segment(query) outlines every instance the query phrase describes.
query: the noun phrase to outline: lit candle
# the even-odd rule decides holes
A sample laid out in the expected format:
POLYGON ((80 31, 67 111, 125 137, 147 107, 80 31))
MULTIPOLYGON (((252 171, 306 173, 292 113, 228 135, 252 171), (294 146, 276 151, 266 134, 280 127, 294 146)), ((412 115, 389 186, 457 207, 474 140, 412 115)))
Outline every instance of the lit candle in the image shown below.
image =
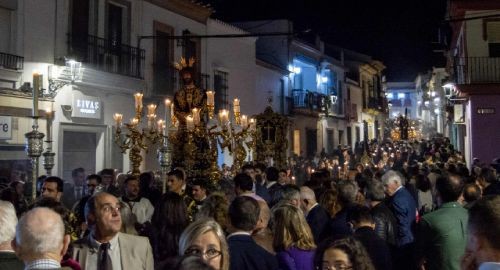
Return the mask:
POLYGON ((154 115, 156 110, 156 105, 154 104, 150 104, 146 107, 148 107, 148 114, 150 115, 154 115))
POLYGON ((113 117, 115 121, 116 125, 116 128, 120 128, 122 123, 123 115, 118 113, 115 113, 113 117))
POLYGON ((197 108, 193 108, 192 110, 194 125, 197 126, 199 125, 200 121, 200 117, 199 110, 197 108))
POLYGON ((165 125, 164 124, 164 120, 161 119, 157 121, 157 127, 159 131, 160 135, 163 135, 163 130, 165 125))
POLYGON ((39 93, 41 86, 41 81, 42 75, 35 71, 33 74, 33 111, 32 113, 33 117, 37 117, 39 116, 38 111, 38 105, 39 93))
POLYGON ((241 118, 241 125, 243 128, 247 128, 248 124, 248 119, 247 115, 242 115, 241 118))
POLYGON ((135 126, 139 123, 139 119, 137 118, 132 118, 131 121, 131 125, 135 126))
POLYGON ((136 93, 135 95, 134 93, 135 101, 135 105, 136 109, 142 109, 143 105, 142 101, 143 95, 142 93, 136 93))
POLYGON ((169 123, 170 119, 171 111, 171 100, 167 98, 167 100, 166 98, 164 102, 165 104, 165 123, 169 123))
POLYGON ((214 98, 215 92, 213 91, 208 91, 206 92, 207 98, 207 105, 209 106, 213 106, 214 104, 214 98))
POLYGON ((250 128, 251 130, 255 130, 256 126, 256 122, 255 118, 252 118, 249 120, 250 124, 250 128))
POLYGON ((53 112, 51 109, 47 109, 46 112, 46 123, 47 123, 46 127, 47 137, 47 141, 52 141, 52 134, 51 130, 52 126, 53 112))
POLYGON ((235 114, 240 112, 240 100, 236 98, 233 101, 233 110, 235 114))
POLYGON ((220 114, 221 114, 221 123, 222 125, 226 125, 229 121, 229 112, 227 110, 223 109, 220 114))
POLYGON ((194 128, 194 121, 192 116, 188 115, 187 117, 186 115, 186 124, 188 131, 192 131, 194 128))

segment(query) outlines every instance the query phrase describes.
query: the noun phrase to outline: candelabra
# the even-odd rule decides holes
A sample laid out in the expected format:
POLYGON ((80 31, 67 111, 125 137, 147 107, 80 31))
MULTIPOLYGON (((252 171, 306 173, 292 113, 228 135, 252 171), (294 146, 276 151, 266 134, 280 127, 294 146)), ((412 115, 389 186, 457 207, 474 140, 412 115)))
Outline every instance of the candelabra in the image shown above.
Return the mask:
POLYGON ((36 198, 36 183, 38 176, 38 164, 39 158, 43 151, 43 139, 45 135, 38 131, 38 118, 40 118, 36 115, 32 117, 33 120, 32 131, 25 134, 26 142, 26 154, 30 157, 31 161, 32 171, 32 199, 35 200, 36 198))
POLYGON ((50 110, 47 110, 45 114, 47 123, 46 128, 47 135, 46 139, 47 147, 46 151, 43 154, 44 159, 43 161, 44 169, 46 170, 46 174, 50 177, 53 166, 54 168, 55 162, 55 154, 52 150, 52 142, 53 144, 52 135, 52 122, 54 113, 51 108, 50 110))
POLYGON ((164 139, 163 131, 165 127, 163 120, 159 120, 156 123, 156 105, 152 104, 148 105, 147 124, 147 128, 141 127, 143 116, 143 105, 142 101, 143 93, 138 93, 134 95, 135 97, 135 117, 131 119, 130 123, 126 123, 124 124, 127 130, 127 134, 124 134, 125 138, 123 138, 122 123, 123 114, 114 113, 114 119, 116 123, 116 128, 114 140, 116 144, 120 147, 123 154, 129 149, 129 159, 132 166, 132 174, 136 176, 140 174, 139 168, 142 161, 141 151, 148 149, 150 145, 153 145, 164 139))

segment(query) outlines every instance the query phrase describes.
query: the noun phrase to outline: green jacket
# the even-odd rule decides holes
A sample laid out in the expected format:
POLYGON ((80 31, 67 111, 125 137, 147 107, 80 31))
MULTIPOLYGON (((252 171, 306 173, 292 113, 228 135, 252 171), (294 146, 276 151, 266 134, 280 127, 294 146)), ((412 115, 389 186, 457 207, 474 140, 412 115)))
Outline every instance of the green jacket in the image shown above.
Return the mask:
POLYGON ((449 202, 444 204, 437 210, 423 216, 417 227, 417 236, 416 251, 417 261, 425 260, 427 269, 432 270, 460 270, 460 257, 464 254, 467 238, 467 227, 468 211, 457 202, 449 202))

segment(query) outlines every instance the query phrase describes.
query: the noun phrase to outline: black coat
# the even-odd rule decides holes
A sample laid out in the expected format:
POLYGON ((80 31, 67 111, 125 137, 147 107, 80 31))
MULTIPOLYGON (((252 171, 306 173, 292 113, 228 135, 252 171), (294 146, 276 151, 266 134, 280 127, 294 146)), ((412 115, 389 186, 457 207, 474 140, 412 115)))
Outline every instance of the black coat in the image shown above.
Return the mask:
POLYGON ((360 241, 363 245, 367 251, 374 265, 376 270, 388 270, 392 269, 391 253, 389 248, 385 241, 378 236, 372 228, 368 227, 359 227, 354 233, 354 237, 360 241))
POLYGON ((273 255, 257 244, 255 242, 250 235, 233 235, 228 237, 229 254, 230 260, 230 270, 273 270, 278 269, 278 264, 277 259, 273 255))
POLYGON ((318 204, 311 209, 307 215, 306 220, 309 225, 313 235, 315 243, 319 244, 324 237, 325 235, 325 229, 326 229, 330 219, 330 217, 328 213, 323 207, 318 204))
POLYGON ((375 232, 381 239, 385 240, 388 244, 392 246, 396 246, 396 236, 397 222, 392 211, 388 207, 384 201, 375 206, 371 209, 371 213, 373 217, 375 225, 375 232))

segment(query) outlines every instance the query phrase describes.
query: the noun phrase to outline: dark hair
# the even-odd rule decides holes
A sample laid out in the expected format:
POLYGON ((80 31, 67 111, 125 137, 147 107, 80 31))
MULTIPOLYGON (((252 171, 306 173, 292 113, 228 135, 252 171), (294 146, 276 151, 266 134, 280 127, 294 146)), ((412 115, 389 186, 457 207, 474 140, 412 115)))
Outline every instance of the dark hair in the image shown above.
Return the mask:
POLYGON ((352 207, 347 216, 347 222, 356 223, 365 222, 374 223, 374 220, 370 210, 368 207, 361 205, 357 205, 353 207, 352 207))
POLYGON ((196 221, 200 218, 211 218, 215 220, 222 228, 224 230, 226 229, 229 221, 228 214, 229 203, 226 198, 225 195, 217 192, 212 194, 206 198, 203 202, 202 206, 196 214, 196 221))
POLYGON ((241 172, 243 172, 248 169, 255 169, 255 168, 252 164, 248 163, 244 165, 241 167, 241 172))
POLYGON ((288 173, 287 170, 283 169, 281 169, 280 168, 279 173, 283 173, 287 174, 288 173))
POLYGON ((364 247, 361 242, 352 237, 348 237, 336 240, 330 239, 322 244, 318 249, 315 256, 315 263, 317 269, 322 269, 322 264, 325 251, 329 249, 337 249, 341 250, 346 253, 349 259, 352 264, 352 269, 359 270, 373 270, 375 269, 369 256, 369 255, 364 247))
POLYGON ((139 178, 141 189, 145 189, 149 188, 150 184, 154 181, 154 176, 152 172, 144 172, 140 174, 139 178))
POLYGON ((190 185, 193 186, 200 186, 200 188, 207 190, 208 190, 208 179, 204 178, 194 178, 193 180, 192 178, 190 185))
POLYGON ((152 223, 157 233, 154 248, 156 259, 161 261, 178 255, 178 245, 180 236, 188 224, 187 208, 182 197, 178 194, 174 192, 167 192, 161 196, 160 200, 156 206, 152 219, 152 223))
POLYGON ((266 170, 266 177, 269 182, 277 181, 279 178, 279 172, 277 168, 273 167, 268 167, 266 170))
POLYGON ((123 184, 126 185, 127 185, 129 181, 139 181, 139 180, 136 176, 130 175, 128 175, 125 179, 123 184))
POLYGON ((234 228, 245 231, 250 231, 254 229, 256 225, 259 218, 260 213, 260 209, 259 205, 257 201, 251 197, 247 196, 238 196, 232 202, 229 207, 228 213, 230 218, 231 224, 234 228))
POLYGON ((464 186, 463 195, 465 201, 468 203, 474 202, 474 201, 478 200, 481 196, 481 191, 480 187, 476 184, 475 183, 471 183, 464 186))
POLYGON ((417 174, 416 177, 416 188, 423 192, 426 192, 431 189, 431 183, 427 176, 422 174, 417 174))
POLYGON ((64 183, 62 179, 56 176, 50 176, 45 179, 44 178, 44 183, 48 182, 57 183, 57 191, 59 192, 63 192, 64 183))
POLYGON ((382 182, 378 180, 370 180, 372 181, 368 181, 365 190, 366 194, 365 195, 366 199, 368 199, 372 201, 382 201, 384 200, 386 195, 385 194, 384 187, 382 182))
POLYGON ((493 175, 493 170, 492 170, 489 168, 482 168, 479 177, 484 179, 486 182, 490 183, 494 183, 496 180, 494 173, 493 175))
POLYGON ((235 187, 239 187, 241 190, 246 191, 251 191, 253 188, 253 182, 252 178, 248 175, 244 173, 240 173, 236 175, 233 180, 235 185, 235 187))
POLYGON ((169 174, 166 175, 171 176, 173 176, 177 178, 178 180, 182 180, 183 182, 184 178, 184 174, 182 170, 178 169, 174 169, 167 173, 169 174))
POLYGON ((80 168, 82 167, 74 169, 72 171, 72 177, 76 177, 78 173, 83 173, 85 172, 84 168, 80 168))
POLYGON ((114 169, 106 168, 108 169, 104 169, 99 172, 99 175, 103 176, 104 175, 114 175, 114 169))
POLYGON ((488 242, 490 246, 498 251, 500 248, 500 195, 489 195, 477 200, 469 210, 468 228, 470 232, 477 235, 482 237, 486 241, 488 242))
POLYGON ((464 181, 460 175, 452 174, 447 175, 449 176, 442 176, 437 178, 436 183, 436 188, 440 196, 444 203, 449 202, 457 201, 462 193, 464 186, 464 181))
POLYGON ((258 163, 254 165, 255 169, 258 169, 264 173, 266 172, 266 165, 262 163, 258 163))
POLYGON ((100 175, 96 174, 91 174, 87 176, 86 179, 87 181, 93 179, 95 179, 99 184, 102 183, 102 179, 100 175))

